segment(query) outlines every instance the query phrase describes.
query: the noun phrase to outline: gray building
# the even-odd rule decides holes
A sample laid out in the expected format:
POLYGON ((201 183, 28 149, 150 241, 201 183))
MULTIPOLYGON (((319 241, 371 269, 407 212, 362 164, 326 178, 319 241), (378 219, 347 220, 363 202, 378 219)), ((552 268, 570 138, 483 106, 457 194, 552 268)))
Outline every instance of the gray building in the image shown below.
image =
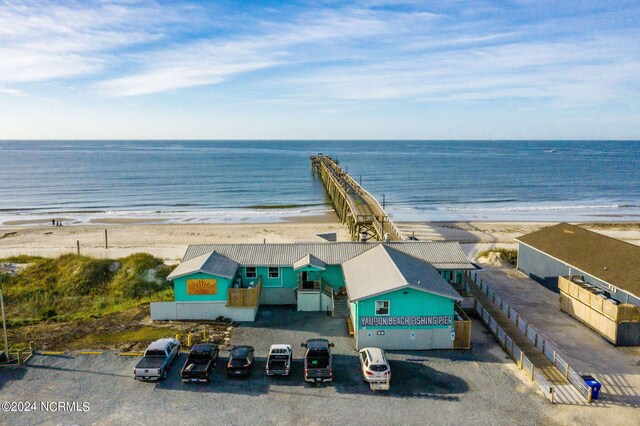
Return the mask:
POLYGON ((519 244, 518 269, 551 290, 558 292, 558 276, 583 276, 584 280, 604 290, 611 298, 623 303, 640 304, 640 247, 566 223, 560 223, 517 238, 519 244))

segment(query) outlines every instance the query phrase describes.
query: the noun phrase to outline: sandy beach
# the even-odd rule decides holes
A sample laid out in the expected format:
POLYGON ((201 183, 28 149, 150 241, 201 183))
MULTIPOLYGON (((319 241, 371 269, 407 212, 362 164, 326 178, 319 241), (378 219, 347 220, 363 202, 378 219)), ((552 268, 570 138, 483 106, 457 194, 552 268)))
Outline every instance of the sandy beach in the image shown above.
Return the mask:
MULTIPOLYGON (((59 227, 31 224, 4 226, 0 227, 0 258, 24 254, 53 257, 66 253, 75 253, 78 240, 81 254, 97 257, 117 258, 136 252, 148 252, 169 262, 179 261, 189 244, 204 243, 286 243, 302 241, 322 241, 316 233, 337 232, 338 241, 349 241, 349 234, 346 227, 339 222, 335 216, 304 218, 286 223, 200 224, 142 224, 125 220, 115 223, 59 227), (105 248, 105 228, 108 234, 108 248, 105 248)), ((398 222, 398 228, 407 235, 413 235, 421 241, 458 241, 469 258, 474 258, 478 252, 492 246, 515 247, 514 238, 552 224, 544 222, 398 222)), ((627 223, 596 223, 582 224, 588 229, 640 245, 640 222, 627 223)))

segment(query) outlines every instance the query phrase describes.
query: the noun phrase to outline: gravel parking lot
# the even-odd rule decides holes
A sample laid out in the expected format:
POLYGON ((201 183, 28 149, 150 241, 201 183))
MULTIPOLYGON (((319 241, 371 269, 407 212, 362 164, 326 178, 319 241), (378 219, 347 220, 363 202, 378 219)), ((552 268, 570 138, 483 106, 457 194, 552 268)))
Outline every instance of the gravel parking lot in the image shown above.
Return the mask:
POLYGON ((255 323, 241 325, 233 331, 232 344, 252 344, 256 350, 257 361, 251 379, 229 379, 223 374, 227 351, 216 368, 212 384, 183 384, 179 379, 179 371, 186 357, 183 352, 164 383, 143 383, 132 380, 132 372, 138 358, 120 357, 114 353, 95 355, 35 356, 26 367, 0 369, 0 401, 68 402, 89 403, 89 411, 68 412, 61 410, 54 412, 0 412, 0 424, 22 425, 33 424, 157 424, 161 422, 175 424, 419 424, 554 424, 577 419, 561 408, 550 405, 507 357, 480 323, 474 321, 473 348, 467 351, 388 352, 392 373, 391 391, 373 393, 362 379, 353 340, 347 336, 344 319, 328 317, 321 313, 300 313, 291 308, 262 306, 255 323), (334 343, 334 383, 319 386, 303 382, 301 342, 314 337, 325 337, 334 343), (290 343, 294 348, 295 361, 290 377, 266 377, 264 373, 265 358, 271 343, 290 343))

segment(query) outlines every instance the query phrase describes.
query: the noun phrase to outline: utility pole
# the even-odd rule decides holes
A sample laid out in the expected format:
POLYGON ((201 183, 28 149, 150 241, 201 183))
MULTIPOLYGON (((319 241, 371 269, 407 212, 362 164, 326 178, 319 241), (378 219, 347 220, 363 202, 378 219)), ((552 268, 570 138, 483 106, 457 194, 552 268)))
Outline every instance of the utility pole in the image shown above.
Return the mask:
POLYGON ((382 194, 383 199, 382 201, 382 205, 384 211, 385 209, 385 194, 382 194))
POLYGON ((0 290, 0 302, 2 314, 3 326, 4 336, 5 354, 6 360, 9 361, 9 350, 7 334, 6 321, 4 305, 3 294, 1 288, 0 290))

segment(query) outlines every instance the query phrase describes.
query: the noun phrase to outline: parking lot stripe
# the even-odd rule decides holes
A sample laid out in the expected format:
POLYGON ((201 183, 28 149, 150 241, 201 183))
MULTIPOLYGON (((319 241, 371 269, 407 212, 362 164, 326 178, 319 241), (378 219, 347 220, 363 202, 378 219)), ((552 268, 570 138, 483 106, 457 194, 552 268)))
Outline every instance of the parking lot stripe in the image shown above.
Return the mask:
POLYGON ((96 351, 80 351, 82 352, 78 352, 78 354, 83 355, 102 355, 103 353, 104 352, 96 351))

